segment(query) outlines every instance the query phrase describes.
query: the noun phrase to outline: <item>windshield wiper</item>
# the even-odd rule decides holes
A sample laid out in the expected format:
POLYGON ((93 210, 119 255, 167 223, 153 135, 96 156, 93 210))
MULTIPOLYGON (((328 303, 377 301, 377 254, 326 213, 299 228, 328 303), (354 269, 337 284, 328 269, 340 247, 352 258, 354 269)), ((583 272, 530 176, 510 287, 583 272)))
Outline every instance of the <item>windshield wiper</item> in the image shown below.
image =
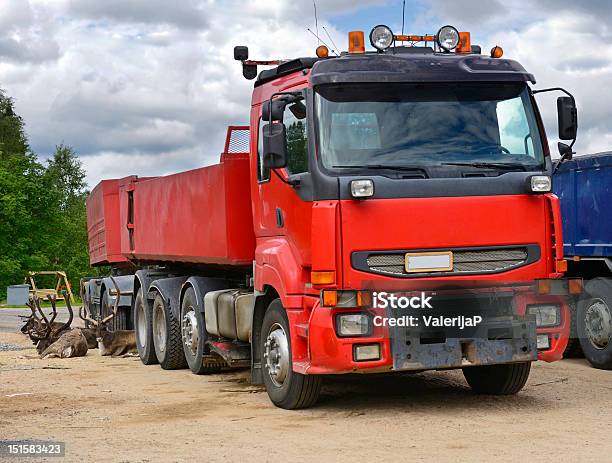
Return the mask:
POLYGON ((422 172, 424 168, 416 167, 403 166, 391 165, 383 165, 379 164, 375 165, 371 165, 365 164, 367 165, 335 165, 331 168, 352 168, 373 169, 384 170, 384 169, 388 170, 411 171, 415 171, 422 172))
POLYGON ((509 163, 493 162, 489 163, 483 162, 445 162, 440 164, 441 165, 465 166, 470 167, 486 169, 495 169, 506 170, 519 169, 525 172, 528 167, 531 167, 529 168, 542 167, 538 165, 531 165, 519 163, 509 163))

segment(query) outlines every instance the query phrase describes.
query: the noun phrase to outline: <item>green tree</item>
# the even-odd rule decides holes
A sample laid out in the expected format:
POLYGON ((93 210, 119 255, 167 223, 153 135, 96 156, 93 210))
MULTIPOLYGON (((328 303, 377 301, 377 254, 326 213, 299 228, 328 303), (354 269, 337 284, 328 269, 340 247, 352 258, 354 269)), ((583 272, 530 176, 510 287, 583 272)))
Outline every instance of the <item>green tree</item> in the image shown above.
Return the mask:
POLYGON ((6 297, 6 286, 23 282, 27 270, 66 270, 72 285, 78 290, 79 278, 92 273, 89 265, 87 239, 85 173, 80 161, 72 148, 62 144, 57 146, 53 156, 46 167, 41 164, 29 146, 22 118, 15 113, 13 100, 0 89, 0 301, 6 297))

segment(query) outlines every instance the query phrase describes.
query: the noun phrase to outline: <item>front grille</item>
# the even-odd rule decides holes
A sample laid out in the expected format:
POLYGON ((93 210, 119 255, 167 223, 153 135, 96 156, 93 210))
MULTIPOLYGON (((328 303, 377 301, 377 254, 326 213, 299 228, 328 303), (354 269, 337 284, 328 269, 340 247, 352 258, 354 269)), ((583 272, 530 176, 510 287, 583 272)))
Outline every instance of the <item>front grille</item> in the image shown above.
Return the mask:
MULTIPOLYGON (((504 248, 459 250, 453 250, 453 271, 441 272, 432 272, 432 274, 438 274, 451 275, 477 273, 495 273, 518 267, 535 260, 535 256, 530 257, 529 249, 525 247, 504 248)), ((392 275, 413 276, 419 275, 414 273, 406 273, 405 268, 405 251, 400 253, 396 252, 392 254, 370 253, 366 259, 367 268, 369 272, 392 275)))

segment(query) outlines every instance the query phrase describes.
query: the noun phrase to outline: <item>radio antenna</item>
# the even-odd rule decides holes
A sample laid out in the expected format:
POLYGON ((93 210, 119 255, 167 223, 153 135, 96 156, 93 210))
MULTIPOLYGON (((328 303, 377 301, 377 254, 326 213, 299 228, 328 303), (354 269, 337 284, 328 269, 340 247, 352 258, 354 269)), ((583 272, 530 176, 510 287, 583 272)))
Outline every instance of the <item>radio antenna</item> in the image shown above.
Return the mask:
POLYGON ((405 10, 406 2, 407 1, 403 0, 402 11, 402 35, 404 35, 405 23, 405 10))
POLYGON ((321 39, 319 37, 318 18, 317 11, 316 0, 313 0, 314 11, 315 21, 316 36, 319 41, 319 45, 321 43, 321 39))
POLYGON ((309 28, 307 28, 307 31, 317 38, 321 44, 325 45, 328 49, 331 49, 331 47, 326 43, 314 32, 309 28))
POLYGON ((322 26, 323 29, 331 42, 335 49, 332 49, 332 50, 336 56, 340 56, 337 51, 338 49, 338 48, 330 34, 325 26, 322 26))

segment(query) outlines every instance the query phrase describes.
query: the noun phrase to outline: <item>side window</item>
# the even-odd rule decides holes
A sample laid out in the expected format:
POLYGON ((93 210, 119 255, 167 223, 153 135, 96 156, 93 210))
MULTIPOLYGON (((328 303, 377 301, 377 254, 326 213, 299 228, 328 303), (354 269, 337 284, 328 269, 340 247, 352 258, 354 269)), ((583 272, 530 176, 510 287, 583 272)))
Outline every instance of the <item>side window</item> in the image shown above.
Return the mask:
POLYGON ((500 136, 500 142, 501 146, 507 149, 511 154, 516 155, 535 157, 535 152, 531 136, 531 132, 525 111, 525 107, 520 97, 508 100, 500 101, 497 105, 497 114, 500 136))
POLYGON ((265 182, 270 180, 270 169, 263 167, 263 128, 267 123, 261 119, 259 121, 258 146, 257 169, 257 177, 259 182, 265 182))
POLYGON ((289 174, 294 174, 303 173, 308 171, 308 148, 307 121, 303 102, 299 102, 288 106, 285 110, 283 120, 286 127, 288 162, 286 168, 289 174))

